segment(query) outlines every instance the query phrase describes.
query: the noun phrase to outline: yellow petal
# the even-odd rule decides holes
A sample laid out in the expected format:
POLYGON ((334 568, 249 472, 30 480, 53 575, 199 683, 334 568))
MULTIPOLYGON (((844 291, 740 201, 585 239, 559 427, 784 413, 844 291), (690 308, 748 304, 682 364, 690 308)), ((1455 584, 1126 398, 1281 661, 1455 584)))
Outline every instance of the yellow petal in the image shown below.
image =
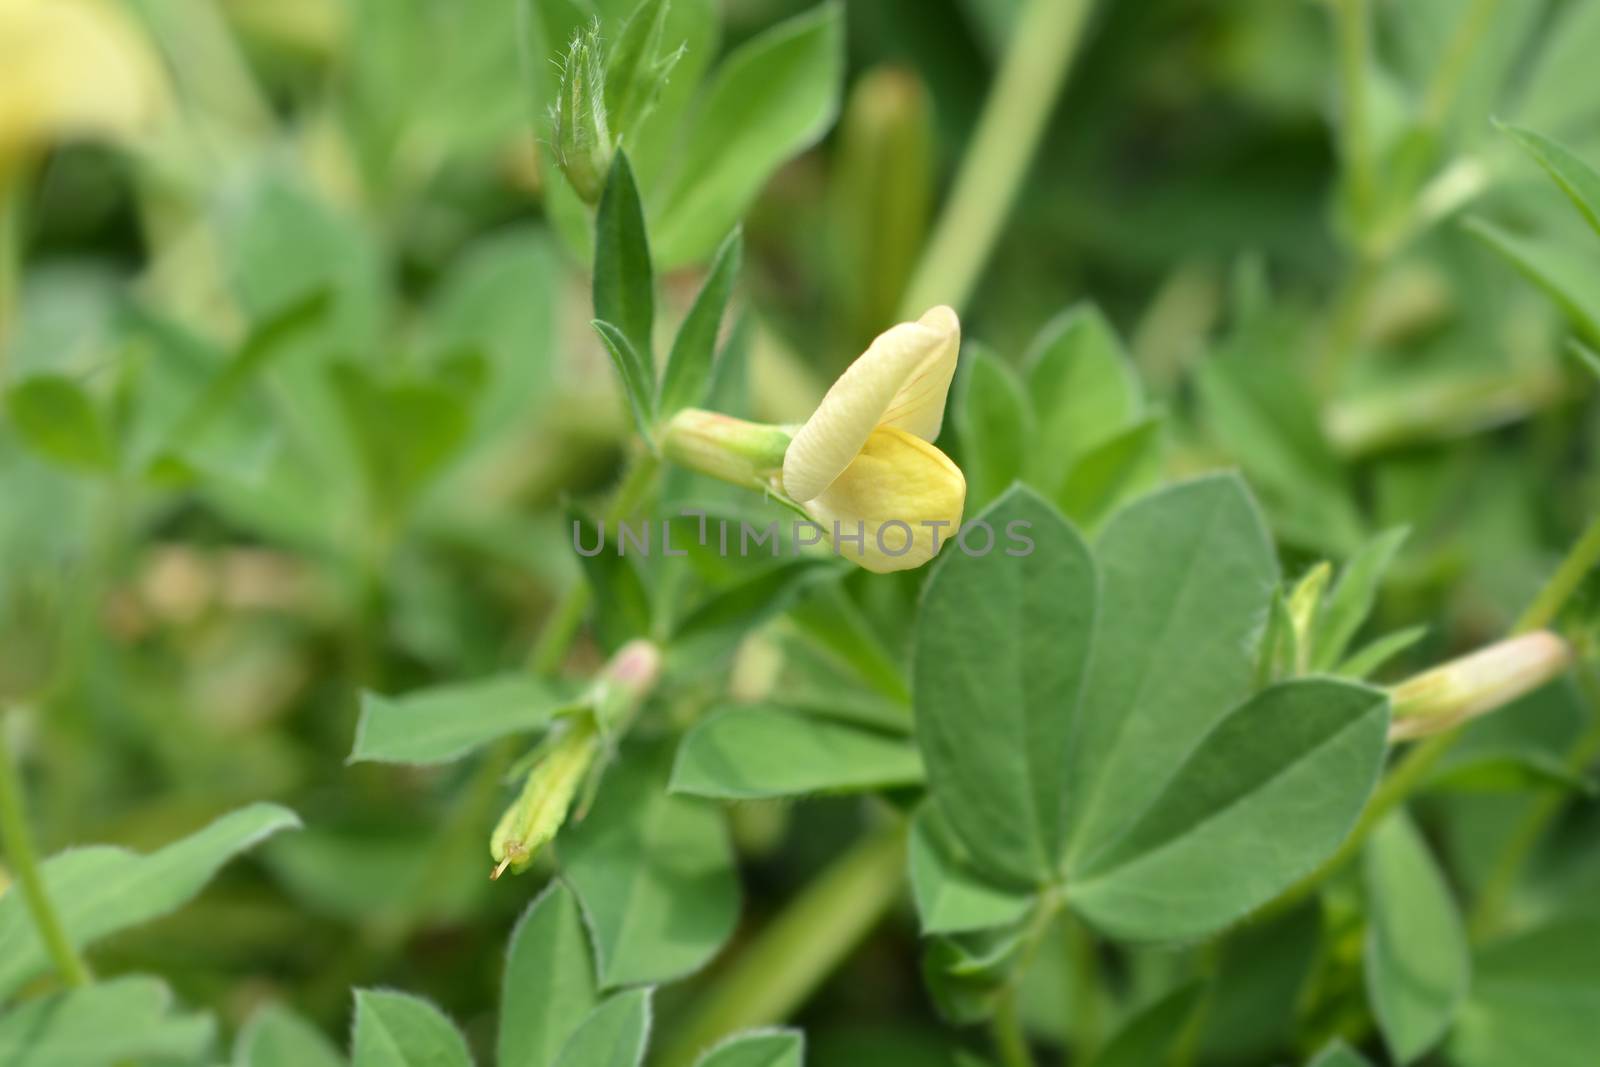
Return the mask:
POLYGON ((938 436, 950 383, 954 372, 960 343, 959 323, 953 310, 942 306, 933 308, 914 323, 902 323, 881 334, 834 383, 811 418, 800 428, 786 454, 783 473, 784 490, 798 502, 814 499, 843 473, 876 428, 890 425, 929 442, 938 436))
POLYGON ((836 553, 876 573, 912 569, 929 561, 959 530, 967 487, 960 469, 935 446, 896 427, 882 427, 872 432, 856 457, 822 494, 803 506, 834 544, 836 553))
POLYGON ((0 162, 41 148, 52 140, 84 136, 118 136, 136 131, 152 115, 161 92, 157 61, 137 30, 118 10, 96 0, 0 0, 0 111, 0 162))

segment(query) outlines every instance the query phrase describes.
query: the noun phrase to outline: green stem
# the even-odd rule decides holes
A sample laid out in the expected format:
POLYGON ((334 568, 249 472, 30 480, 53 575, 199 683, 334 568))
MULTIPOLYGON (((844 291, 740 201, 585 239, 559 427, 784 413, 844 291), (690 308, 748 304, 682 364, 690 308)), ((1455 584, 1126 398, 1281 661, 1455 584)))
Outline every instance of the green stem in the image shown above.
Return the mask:
POLYGON ((1514 626, 1513 633, 1522 634, 1545 628, 1551 625, 1591 570, 1600 564, 1600 515, 1597 515, 1514 626))
POLYGON ((914 317, 930 306, 943 303, 960 309, 967 301, 1006 220, 1071 65, 1091 7, 1091 0, 1031 0, 1017 18, 1011 41, 936 228, 924 251, 901 304, 904 317, 914 317))
POLYGON ((1100 1009, 1100 962, 1093 933, 1085 924, 1063 911, 1064 932, 1069 972, 1073 977, 1072 988, 1073 996, 1072 1003, 1075 1062, 1090 1062, 1098 1050, 1103 1034, 1103 1021, 1100 1009))
POLYGON ((1018 988, 1014 985, 1005 990, 999 997, 991 1023, 991 1034, 996 1051, 1004 1067, 1035 1067, 1035 1062, 1022 1024, 1018 1000, 1018 988))
POLYGON ((658 1061, 661 1067, 688 1067, 707 1048, 736 1031, 776 1023, 786 1019, 877 923, 899 895, 903 882, 907 828, 902 820, 872 833, 820 874, 740 954, 706 993, 682 1028, 676 1032, 658 1061))
MULTIPOLYGON (((1564 789, 1552 787, 1541 791, 1502 849, 1483 885, 1473 909, 1469 925, 1473 939, 1481 941, 1498 931, 1512 892, 1526 862, 1550 825, 1565 805, 1569 796, 1564 789)), ((1581 662, 1574 673, 1589 709, 1591 722, 1569 751, 1566 761, 1567 770, 1580 775, 1600 753, 1600 676, 1590 664, 1581 662)))
MULTIPOLYGON (((559 668, 576 636, 591 600, 592 592, 587 583, 581 579, 568 589, 552 611, 530 657, 529 666, 533 674, 550 675, 559 668)), ((602 518, 603 525, 611 526, 627 518, 638 508, 654 486, 661 462, 651 454, 641 453, 634 459, 617 488, 602 518)))
POLYGON ((1436 130, 1443 125, 1470 65, 1470 60, 1502 0, 1473 0, 1472 5, 1460 19, 1426 90, 1422 110, 1422 122, 1427 128, 1436 130))
POLYGON ((1335 0, 1335 19, 1339 57, 1339 72, 1342 107, 1340 127, 1343 162, 1349 180, 1355 217, 1363 233, 1376 199, 1377 189, 1375 156, 1373 151, 1367 103, 1367 83, 1371 62, 1371 20, 1369 0, 1335 0))
POLYGON ((47 892, 26 816, 19 775, 10 753, 6 739, 4 718, 0 716, 0 841, 32 918, 36 931, 47 949, 62 980, 69 986, 85 986, 91 981, 87 966, 71 942, 47 892))

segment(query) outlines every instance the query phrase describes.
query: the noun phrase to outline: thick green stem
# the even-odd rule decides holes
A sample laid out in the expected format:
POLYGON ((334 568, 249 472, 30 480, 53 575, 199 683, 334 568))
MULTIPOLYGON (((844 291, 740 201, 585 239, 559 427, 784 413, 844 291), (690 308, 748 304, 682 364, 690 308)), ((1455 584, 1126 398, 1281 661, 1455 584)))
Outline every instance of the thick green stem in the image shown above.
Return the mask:
MULTIPOLYGON (((570 587, 552 611, 530 657, 529 666, 533 674, 551 675, 560 667, 582 623, 583 617, 591 602, 592 592, 586 582, 580 580, 570 587)), ((615 492, 601 520, 608 526, 624 520, 638 508, 653 488, 660 468, 660 461, 648 453, 641 453, 635 458, 615 492)))
POLYGON ((900 822, 872 833, 817 877, 736 959, 705 994, 689 1019, 672 1037, 658 1061, 660 1067, 688 1067, 707 1048, 736 1031, 781 1022, 800 1006, 881 918, 902 891, 907 827, 900 822))
MULTIPOLYGON (((1481 889, 1470 918, 1470 930, 1474 940, 1482 940, 1498 932, 1511 895, 1526 863, 1546 831, 1570 798, 1565 788, 1549 787, 1541 791, 1502 849, 1481 889)), ((1570 749, 1566 761, 1566 770, 1580 775, 1600 753, 1600 675, 1590 663, 1580 663, 1575 674, 1589 711, 1589 724, 1570 749)))
POLYGON ((903 317, 912 318, 936 303, 963 307, 988 259, 1022 183, 1072 62, 1091 8, 1090 0, 1031 0, 1018 17, 1009 46, 938 223, 901 302, 903 317))
POLYGON ((88 968, 71 942, 47 892, 26 816, 18 770, 11 756, 6 739, 4 718, 0 715, 0 842, 38 934, 49 953, 62 980, 69 986, 83 986, 91 982, 88 968))

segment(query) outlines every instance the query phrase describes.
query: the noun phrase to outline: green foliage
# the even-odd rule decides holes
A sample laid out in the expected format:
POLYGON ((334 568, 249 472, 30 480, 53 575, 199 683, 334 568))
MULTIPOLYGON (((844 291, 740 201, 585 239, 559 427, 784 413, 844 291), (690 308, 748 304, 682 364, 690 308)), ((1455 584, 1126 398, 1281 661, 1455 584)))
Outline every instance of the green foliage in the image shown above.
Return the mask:
POLYGON ((1396 814, 1379 827, 1366 847, 1366 878, 1371 912, 1365 974, 1368 995, 1392 1056, 1400 1064, 1418 1060, 1444 1036, 1466 996, 1470 985, 1470 951, 1456 905, 1419 832, 1403 814, 1396 814))
POLYGON ((511 734, 529 732, 546 727, 554 713, 569 704, 552 686, 525 675, 506 675, 475 682, 441 686, 392 699, 365 692, 349 761, 428 764, 454 760, 487 743, 511 734))
POLYGON ((748 799, 836 792, 853 792, 920 784, 924 775, 918 753, 902 739, 887 737, 849 725, 795 714, 775 708, 737 707, 713 711, 685 736, 678 749, 670 786, 674 792, 723 799, 748 799))
POLYGON ((671 749, 658 745, 651 748, 625 750, 607 776, 595 806, 557 841, 565 878, 578 897, 594 939, 596 970, 601 988, 667 981, 701 968, 731 934, 737 918, 740 897, 722 814, 703 800, 667 793, 671 749))
POLYGON ((435 1006, 417 997, 389 991, 362 990, 355 993, 352 1067, 422 1067, 427 1064, 442 1067, 470 1067, 471 1056, 458 1030, 435 1006))
MULTIPOLYGON (((293 813, 281 807, 263 802, 226 814, 192 835, 145 855, 107 846, 90 846, 61 853, 42 864, 45 889, 53 899, 61 902, 61 921, 71 942, 81 947, 117 932, 170 913, 195 896, 226 861, 276 833, 301 825, 293 813)), ((0 997, 7 997, 50 966, 45 946, 33 926, 20 893, 10 892, 0 897, 0 942, 9 947, 0 964, 0 997)))
POLYGON ((170 991, 156 979, 131 975, 97 985, 60 993, 19 1006, 0 1016, 0 1061, 39 1067, 108 1067, 129 1061, 194 1062, 211 1045, 215 1023, 204 1015, 172 1013, 170 991))

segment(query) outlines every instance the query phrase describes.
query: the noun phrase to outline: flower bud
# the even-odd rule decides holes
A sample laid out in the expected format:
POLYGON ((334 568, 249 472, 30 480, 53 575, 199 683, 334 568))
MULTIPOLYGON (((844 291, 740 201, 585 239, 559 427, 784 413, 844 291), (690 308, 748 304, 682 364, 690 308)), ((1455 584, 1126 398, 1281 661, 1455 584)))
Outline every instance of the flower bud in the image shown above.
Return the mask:
POLYGON ((538 850, 551 840, 565 822, 579 788, 594 762, 599 750, 598 732, 591 716, 584 714, 569 719, 567 731, 553 742, 529 773, 519 797, 504 813, 491 838, 490 851, 496 865, 491 877, 497 878, 508 868, 518 874, 531 863, 538 850))
POLYGON ((637 639, 627 643, 612 656, 597 679, 591 694, 595 715, 603 732, 610 734, 625 726, 659 680, 663 665, 662 653, 656 645, 646 639, 637 639))
POLYGON ((1548 631, 1538 631, 1495 644, 1412 677, 1391 690, 1393 714, 1389 735, 1391 741, 1404 740, 1440 733, 1501 707, 1560 676, 1573 661, 1572 649, 1565 640, 1548 631))
POLYGON ((575 35, 562 59, 556 103, 552 109, 552 147, 556 163, 581 198, 591 205, 599 201, 615 146, 608 122, 605 100, 605 66, 598 22, 575 35))
POLYGON ((667 458, 689 469, 744 487, 766 489, 776 488, 792 434, 780 427, 750 422, 710 411, 688 408, 680 411, 669 420, 662 432, 662 449, 667 458))

